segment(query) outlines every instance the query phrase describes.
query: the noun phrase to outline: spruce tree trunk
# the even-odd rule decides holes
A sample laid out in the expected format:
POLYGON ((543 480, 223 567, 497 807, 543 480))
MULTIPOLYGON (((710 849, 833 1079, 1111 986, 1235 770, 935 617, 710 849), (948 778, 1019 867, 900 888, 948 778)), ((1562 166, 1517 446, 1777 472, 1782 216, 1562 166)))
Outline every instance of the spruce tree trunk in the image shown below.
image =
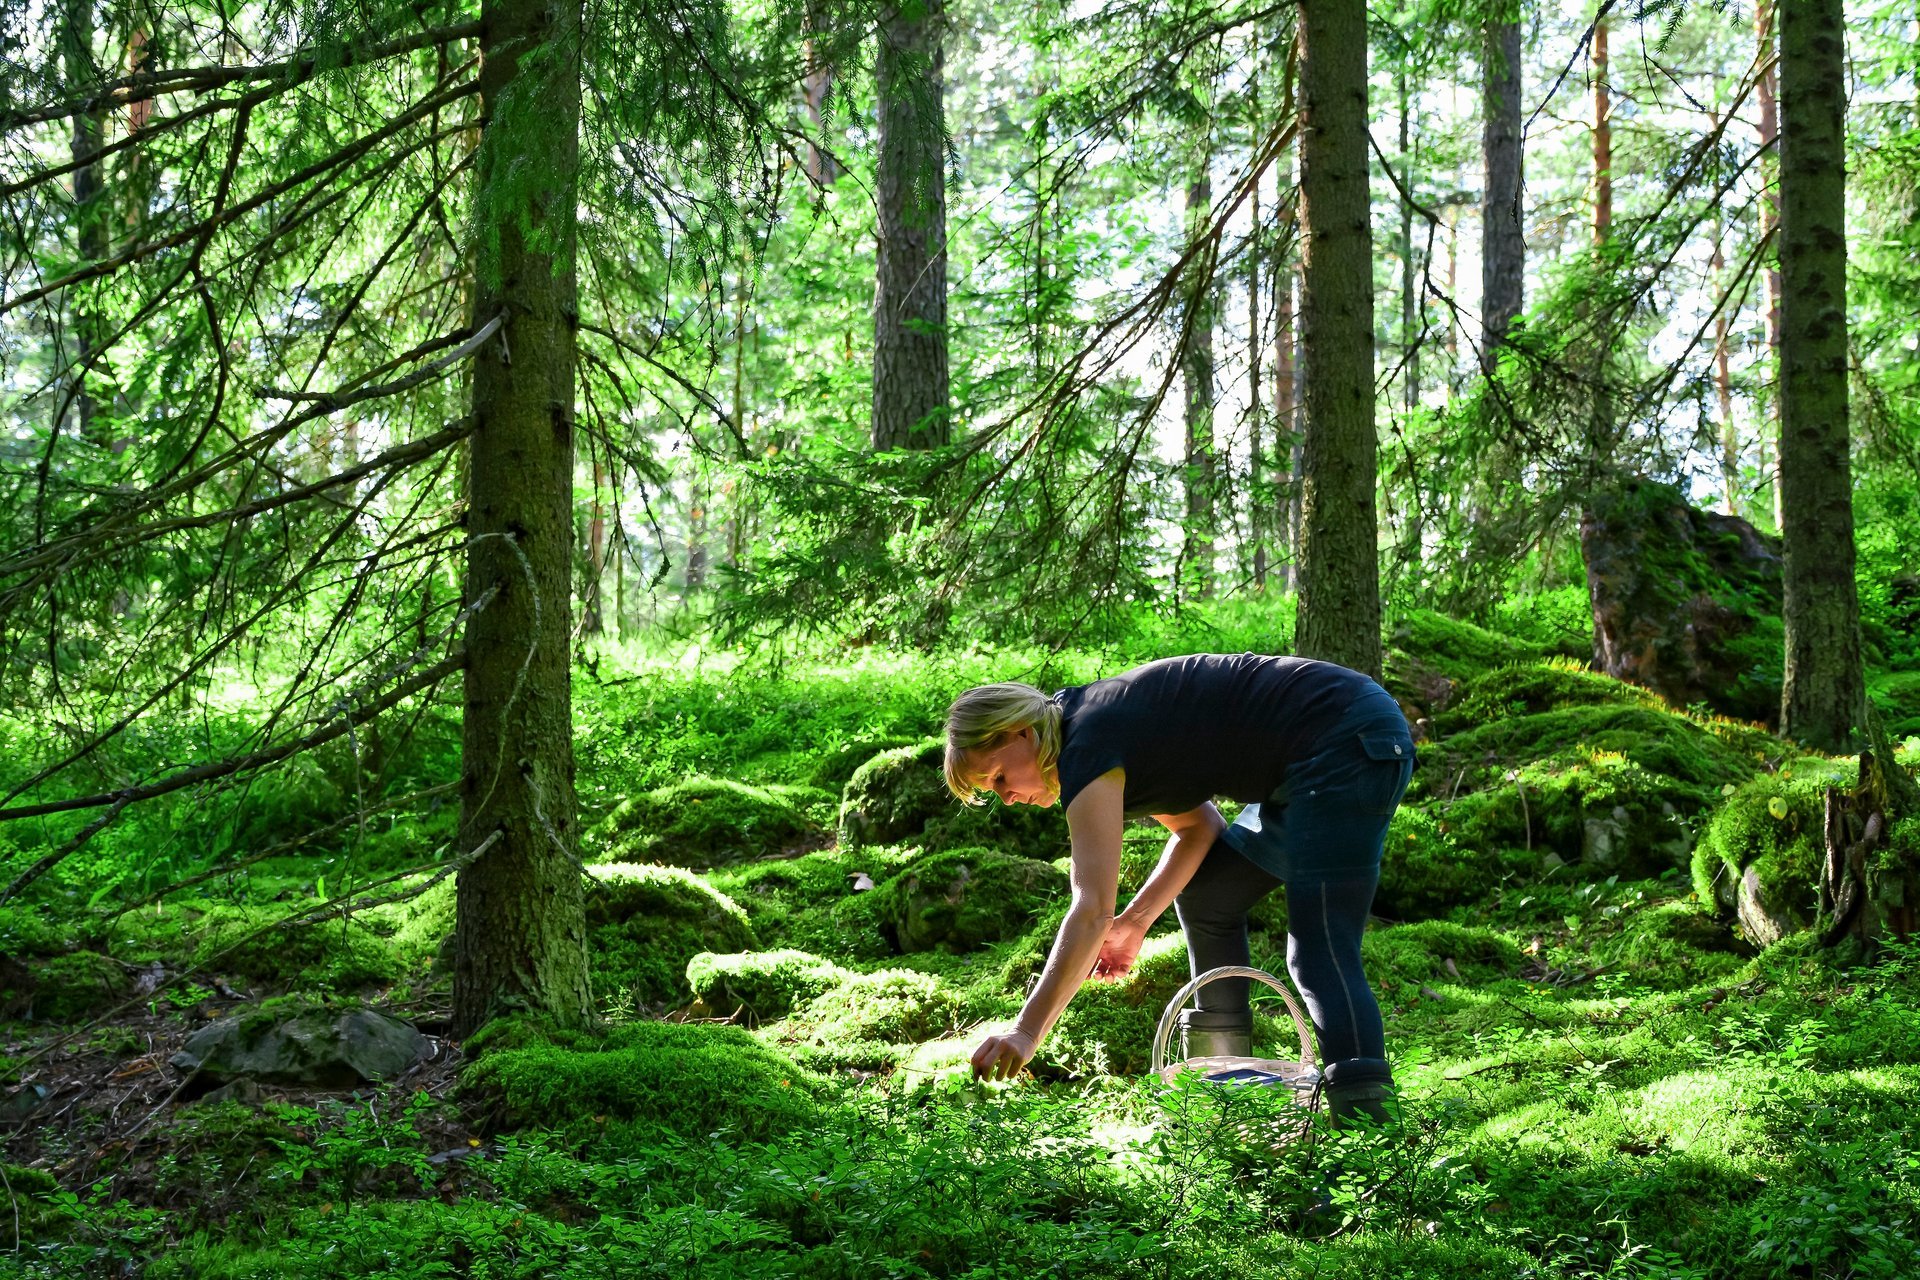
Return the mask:
POLYGON ((1484 83, 1483 153, 1485 176, 1482 212, 1482 361, 1485 371, 1492 371, 1496 352, 1523 306, 1524 270, 1524 236, 1520 213, 1523 176, 1522 140, 1521 31, 1517 20, 1491 23, 1485 33, 1482 58, 1484 83))
MULTIPOLYGON (((817 135, 825 130, 827 105, 833 86, 833 68, 822 56, 817 35, 825 19, 824 6, 815 0, 805 6, 804 17, 806 35, 803 44, 804 70, 801 93, 810 124, 817 135)), ((833 157, 820 150, 810 139, 806 148, 806 171, 813 182, 824 186, 834 184, 840 175, 840 167, 833 157)))
MULTIPOLYGON (((1775 163, 1769 164, 1763 153, 1762 175, 1772 170, 1777 177, 1778 111, 1778 70, 1774 60, 1776 49, 1772 0, 1760 0, 1755 13, 1757 56, 1762 69, 1755 86, 1758 109, 1758 142, 1762 152, 1775 151, 1775 163)), ((1778 265, 1778 241, 1765 255, 1764 286, 1766 367, 1777 369, 1781 344, 1781 275, 1778 265)), ((1782 489, 1779 466, 1767 466, 1766 447, 1770 435, 1778 433, 1779 391, 1777 382, 1766 401, 1768 412, 1758 429, 1762 452, 1762 471, 1773 474, 1772 501, 1774 528, 1781 528, 1782 489)), ((1779 207, 1777 182, 1763 182, 1760 204, 1760 232, 1763 238, 1777 234, 1779 207)))
POLYGON ((878 124, 876 179, 878 247, 875 305, 871 442, 875 450, 933 448, 950 441, 945 230, 945 139, 943 97, 943 0, 909 0, 881 10, 875 71, 878 124))
POLYGON ((1782 734, 1821 751, 1843 751, 1852 745, 1864 694, 1857 602, 1848 420, 1845 213, 1845 41, 1841 0, 1800 0, 1780 8, 1780 207, 1781 316, 1779 461, 1783 503, 1785 663, 1781 718, 1782 734))
MULTIPOLYGON (((1185 442, 1183 480, 1186 520, 1178 587, 1180 599, 1204 598, 1211 594, 1215 532, 1215 497, 1214 410, 1216 398, 1212 279, 1196 276, 1186 295, 1181 366, 1185 392, 1184 408, 1185 442)), ((1204 232, 1211 210, 1211 186, 1203 156, 1201 172, 1186 186, 1185 215, 1190 241, 1204 232)))
POLYGON ((490 848, 458 874, 453 1023, 464 1036, 505 1010, 534 1010, 568 1026, 590 1018, 582 882, 578 867, 569 670, 575 352, 580 0, 485 0, 481 97, 484 122, 477 163, 475 213, 480 247, 474 321, 505 315, 501 341, 489 342, 473 360, 473 434, 470 444, 467 600, 498 592, 467 624, 460 849, 490 848))
POLYGON ((1377 677, 1382 664, 1375 489, 1376 461, 1372 255, 1369 216, 1367 13, 1362 0, 1304 0, 1300 7, 1304 277, 1302 323, 1307 362, 1297 654, 1334 661, 1377 677))

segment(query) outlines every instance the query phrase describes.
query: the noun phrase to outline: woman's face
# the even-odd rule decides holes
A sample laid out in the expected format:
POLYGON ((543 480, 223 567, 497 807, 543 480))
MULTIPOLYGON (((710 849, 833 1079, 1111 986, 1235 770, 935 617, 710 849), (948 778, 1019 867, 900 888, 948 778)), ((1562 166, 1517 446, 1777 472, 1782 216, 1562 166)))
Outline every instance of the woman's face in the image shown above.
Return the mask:
POLYGON ((999 746, 990 750, 975 752, 969 757, 981 786, 992 791, 1006 804, 1030 804, 1044 807, 1053 805, 1058 800, 1058 779, 1054 770, 1041 770, 1037 759, 1035 734, 1030 726, 1016 731, 999 746))

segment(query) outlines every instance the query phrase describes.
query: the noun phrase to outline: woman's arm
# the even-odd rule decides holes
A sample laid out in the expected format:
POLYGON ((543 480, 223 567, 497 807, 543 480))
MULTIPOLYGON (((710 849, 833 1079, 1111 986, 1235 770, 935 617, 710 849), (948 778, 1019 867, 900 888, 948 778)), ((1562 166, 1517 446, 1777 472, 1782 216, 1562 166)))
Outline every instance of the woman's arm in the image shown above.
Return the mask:
POLYGON ((1124 911, 1113 921, 1092 972, 1098 977, 1118 977, 1128 972, 1150 928, 1189 882, 1226 823, 1216 807, 1210 802, 1180 815, 1155 815, 1156 820, 1172 832, 1158 864, 1124 911))
POLYGON ((986 1038, 971 1057, 975 1075, 1012 1077, 1026 1064, 1088 975, 1112 924, 1116 901, 1123 826, 1124 771, 1115 769, 1088 784, 1067 808, 1071 847, 1071 902, 1043 971, 1010 1032, 986 1038))

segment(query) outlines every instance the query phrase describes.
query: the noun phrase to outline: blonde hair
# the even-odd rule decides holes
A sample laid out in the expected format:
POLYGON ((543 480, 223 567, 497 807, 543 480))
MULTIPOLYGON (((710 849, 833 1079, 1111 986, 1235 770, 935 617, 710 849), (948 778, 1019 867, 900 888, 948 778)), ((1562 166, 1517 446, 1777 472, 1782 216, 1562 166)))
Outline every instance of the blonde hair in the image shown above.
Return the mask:
POLYGON ((1038 689, 1023 683, 1009 682, 978 686, 960 695, 951 705, 947 716, 944 773, 949 790, 965 804, 985 803, 967 763, 967 755, 977 750, 992 750, 1002 745, 1009 736, 1029 726, 1034 730, 1037 765, 1044 771, 1054 769, 1061 749, 1061 707, 1038 689))

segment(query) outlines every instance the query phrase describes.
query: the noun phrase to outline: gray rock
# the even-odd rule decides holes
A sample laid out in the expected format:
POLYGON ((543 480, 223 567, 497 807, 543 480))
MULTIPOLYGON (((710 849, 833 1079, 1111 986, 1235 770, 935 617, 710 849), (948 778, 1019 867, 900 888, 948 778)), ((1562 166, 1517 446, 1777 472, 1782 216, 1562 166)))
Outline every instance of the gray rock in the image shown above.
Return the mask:
POLYGON ((1736 892, 1736 914, 1747 939, 1763 949, 1805 925, 1783 904, 1770 902, 1757 866, 1749 866, 1738 881, 1736 892))
POLYGON ((214 1084, 243 1077, 262 1082, 330 1088, 350 1088, 398 1075, 430 1054, 431 1042, 411 1025, 373 1010, 309 1008, 288 1015, 259 1010, 215 1022, 195 1033, 171 1060, 174 1067, 214 1084))

